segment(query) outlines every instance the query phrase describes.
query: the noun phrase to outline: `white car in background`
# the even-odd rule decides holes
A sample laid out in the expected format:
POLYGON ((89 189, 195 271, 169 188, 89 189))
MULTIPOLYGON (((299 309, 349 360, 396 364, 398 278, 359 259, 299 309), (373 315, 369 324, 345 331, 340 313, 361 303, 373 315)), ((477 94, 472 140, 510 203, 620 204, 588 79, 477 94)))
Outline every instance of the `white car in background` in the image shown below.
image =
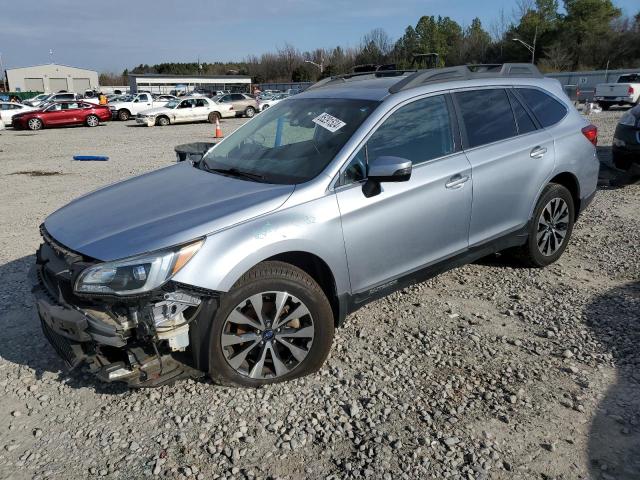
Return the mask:
POLYGON ((282 93, 281 94, 277 94, 263 100, 259 100, 259 110, 262 111, 272 106, 289 97, 290 96, 286 94, 282 93))
POLYGON ((205 97, 188 97, 172 100, 162 107, 154 108, 140 112, 136 117, 136 122, 141 125, 152 126, 156 125, 165 126, 170 124, 206 121, 213 123, 222 118, 235 117, 236 113, 233 109, 232 104, 223 104, 217 103, 205 97))
POLYGON ((12 117, 16 114, 26 112, 37 109, 27 105, 11 102, 0 102, 0 117, 6 126, 11 125, 12 121, 12 117))

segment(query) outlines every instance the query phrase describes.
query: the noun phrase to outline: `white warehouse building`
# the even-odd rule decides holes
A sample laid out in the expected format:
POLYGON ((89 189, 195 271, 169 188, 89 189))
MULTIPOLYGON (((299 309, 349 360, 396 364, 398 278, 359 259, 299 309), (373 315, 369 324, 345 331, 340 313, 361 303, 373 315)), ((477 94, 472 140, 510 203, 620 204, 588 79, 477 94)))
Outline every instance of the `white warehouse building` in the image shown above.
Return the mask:
POLYGON ((133 74, 129 73, 129 79, 131 92, 144 91, 148 91, 152 93, 165 93, 188 92, 197 89, 208 92, 212 92, 218 90, 229 90, 235 92, 249 92, 251 87, 251 77, 244 75, 203 75, 203 76, 155 74, 133 74))
POLYGON ((28 91, 50 93, 54 93, 63 90, 71 92, 83 93, 86 90, 99 88, 98 77, 98 73, 95 71, 57 64, 52 63, 18 68, 6 69, 6 74, 10 91, 28 91))

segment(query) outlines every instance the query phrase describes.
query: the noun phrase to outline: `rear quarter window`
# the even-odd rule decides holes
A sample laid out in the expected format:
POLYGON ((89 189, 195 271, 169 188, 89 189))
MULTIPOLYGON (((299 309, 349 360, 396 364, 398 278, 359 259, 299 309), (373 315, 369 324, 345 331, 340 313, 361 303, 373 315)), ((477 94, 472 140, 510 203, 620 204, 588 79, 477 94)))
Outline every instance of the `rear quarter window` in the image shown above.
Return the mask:
POLYGON ((548 94, 536 89, 524 88, 518 88, 517 91, 542 126, 546 128, 556 124, 562 120, 567 114, 567 108, 560 102, 548 94))

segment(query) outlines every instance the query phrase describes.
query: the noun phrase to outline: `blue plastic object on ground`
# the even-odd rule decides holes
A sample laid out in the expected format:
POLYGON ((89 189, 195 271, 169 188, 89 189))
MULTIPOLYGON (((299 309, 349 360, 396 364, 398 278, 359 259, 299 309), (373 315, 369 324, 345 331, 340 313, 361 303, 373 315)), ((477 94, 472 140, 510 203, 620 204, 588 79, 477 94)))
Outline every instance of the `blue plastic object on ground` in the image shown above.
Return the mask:
POLYGON ((105 156, 80 155, 76 155, 78 156, 73 156, 73 160, 82 161, 105 161, 109 160, 109 157, 105 156))

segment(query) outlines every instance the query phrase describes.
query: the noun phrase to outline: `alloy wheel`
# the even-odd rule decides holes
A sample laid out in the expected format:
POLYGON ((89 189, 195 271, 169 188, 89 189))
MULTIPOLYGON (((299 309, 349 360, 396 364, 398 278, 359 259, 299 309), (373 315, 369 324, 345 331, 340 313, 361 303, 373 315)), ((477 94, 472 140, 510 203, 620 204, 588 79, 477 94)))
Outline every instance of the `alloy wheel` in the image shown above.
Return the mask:
POLYGON ((567 203, 561 198, 553 198, 547 204, 542 211, 538 220, 537 234, 536 238, 539 251, 545 256, 551 256, 557 252, 564 243, 569 226, 570 213, 567 203))
POLYGON ((98 126, 99 122, 99 119, 95 116, 92 115, 87 118, 87 122, 88 126, 93 127, 94 127, 98 126))
POLYGON ((35 118, 33 118, 28 121, 28 125, 31 130, 38 130, 42 127, 42 123, 39 119, 35 118))
POLYGON ((295 296, 283 291, 269 291, 253 295, 238 304, 227 317, 222 329, 221 344, 226 361, 239 374, 255 379, 268 379, 280 377, 287 374, 299 366, 309 354, 314 338, 314 322, 308 307, 295 296))

